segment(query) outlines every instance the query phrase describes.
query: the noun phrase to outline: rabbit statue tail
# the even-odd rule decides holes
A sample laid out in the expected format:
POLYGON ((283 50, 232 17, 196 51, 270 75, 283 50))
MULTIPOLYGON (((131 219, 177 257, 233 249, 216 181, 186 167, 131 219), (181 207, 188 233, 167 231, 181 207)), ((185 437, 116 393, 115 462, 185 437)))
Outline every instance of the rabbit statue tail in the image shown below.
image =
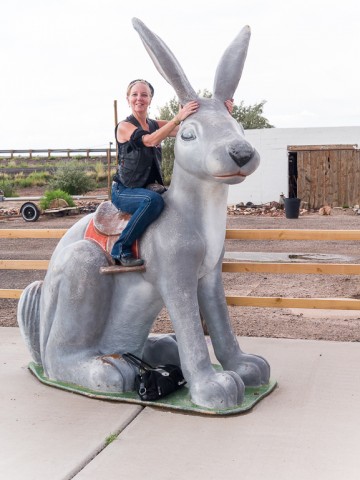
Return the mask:
POLYGON ((20 331, 33 358, 36 363, 41 364, 40 345, 40 304, 42 281, 35 281, 25 288, 19 300, 18 307, 18 311, 17 315, 20 331))

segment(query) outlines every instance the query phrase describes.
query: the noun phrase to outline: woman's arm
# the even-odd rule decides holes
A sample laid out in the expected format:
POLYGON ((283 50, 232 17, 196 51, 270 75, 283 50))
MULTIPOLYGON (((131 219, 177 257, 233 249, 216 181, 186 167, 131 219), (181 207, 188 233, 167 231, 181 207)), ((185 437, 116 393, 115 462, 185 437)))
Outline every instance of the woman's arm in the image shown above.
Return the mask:
MULTIPOLYGON (((143 144, 148 147, 156 146, 162 142, 166 137, 175 137, 179 129, 179 124, 189 116, 197 111, 199 107, 199 103, 196 101, 192 101, 181 107, 180 105, 179 111, 175 117, 171 121, 161 120, 156 120, 160 128, 151 134, 145 134, 142 138, 143 144)), ((117 134, 117 138, 120 143, 130 140, 132 133, 138 128, 129 122, 120 122, 117 134)), ((233 99, 225 100, 225 105, 231 115, 233 108, 233 99)))
MULTIPOLYGON (((225 105, 229 113, 232 114, 234 104, 234 100, 233 99, 229 99, 225 101, 225 105)), ((168 136, 169 137, 176 137, 176 135, 179 129, 179 126, 176 126, 171 132, 168 136)), ((162 120, 157 120, 158 123, 160 127, 167 124, 169 122, 162 120)), ((181 119, 184 120, 184 119, 185 118, 181 119)), ((176 118, 175 116, 174 119, 176 118)))
MULTIPOLYGON (((160 128, 151 134, 144 134, 142 138, 143 144, 148 147, 156 146, 157 145, 166 138, 170 136, 176 136, 180 123, 190 115, 198 110, 199 106, 198 102, 192 101, 180 108, 176 116, 171 121, 159 120, 157 122, 160 128)), ((130 140, 131 136, 138 127, 129 122, 124 121, 119 123, 117 131, 117 140, 121 143, 123 143, 130 140)))
POLYGON ((167 137, 175 137, 179 129, 179 124, 189 116, 197 111, 199 107, 199 103, 196 101, 192 101, 181 107, 180 107, 179 111, 173 119, 169 121, 161 120, 157 120, 160 128, 151 134, 145 135, 142 138, 144 145, 148 147, 156 146, 167 137))

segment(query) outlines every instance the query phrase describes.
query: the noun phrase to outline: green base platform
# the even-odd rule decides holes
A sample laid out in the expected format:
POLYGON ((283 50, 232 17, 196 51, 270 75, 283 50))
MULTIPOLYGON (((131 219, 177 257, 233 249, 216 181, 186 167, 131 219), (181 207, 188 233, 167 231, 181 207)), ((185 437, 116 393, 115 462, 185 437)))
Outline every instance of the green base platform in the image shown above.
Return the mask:
MULTIPOLYGON (((194 413, 210 415, 229 415, 238 414, 246 412, 252 408, 265 397, 271 393, 275 388, 278 383, 274 380, 270 380, 269 384, 259 387, 247 387, 245 391, 245 398, 241 405, 231 408, 223 410, 205 408, 194 404, 191 401, 188 388, 184 387, 160 400, 154 401, 143 401, 138 397, 136 392, 116 393, 100 392, 92 390, 76 385, 59 381, 51 380, 45 376, 41 365, 31 362, 28 367, 38 380, 47 385, 74 393, 97 399, 116 401, 173 410, 186 413, 194 413)), ((221 370, 220 365, 214 365, 215 368, 221 370)))

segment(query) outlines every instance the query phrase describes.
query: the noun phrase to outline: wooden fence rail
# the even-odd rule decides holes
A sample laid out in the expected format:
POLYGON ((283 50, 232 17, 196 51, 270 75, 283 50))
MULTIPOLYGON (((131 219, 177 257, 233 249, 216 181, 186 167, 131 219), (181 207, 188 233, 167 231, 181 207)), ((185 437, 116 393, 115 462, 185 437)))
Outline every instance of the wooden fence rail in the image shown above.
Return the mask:
POLYGON ((0 230, 0 238, 60 238, 64 236, 68 229, 64 228, 27 228, 9 229, 5 228, 0 230))
MULTIPOLYGON (((223 262, 223 272, 242 273, 305 274, 356 275, 360 275, 360 264, 293 263, 273 263, 223 262)), ((226 234, 226 239, 247 240, 301 240, 356 241, 360 240, 360 231, 356 230, 345 231, 341 230, 277 230, 273 229, 257 230, 243 230, 227 229, 226 234)), ((226 301, 230 305, 249 306, 279 308, 337 309, 346 310, 360 310, 360 300, 350 299, 303 298, 228 296, 226 301)), ((44 238, 59 239, 68 231, 64 229, 0 229, 0 238, 22 239, 27 238, 44 238)), ((0 260, 0 270, 47 270, 49 260, 0 260)), ((18 299, 23 291, 19 289, 0 289, 0 298, 7 298, 18 299)))
POLYGON ((88 159, 92 153, 99 154, 105 156, 111 153, 116 153, 116 148, 81 148, 77 149, 31 149, 9 150, 0 150, 0 157, 14 159, 14 155, 18 155, 25 156, 31 159, 33 155, 46 153, 49 159, 52 155, 61 154, 66 154, 67 158, 70 158, 76 154, 85 153, 88 159))
MULTIPOLYGON (((360 241, 360 230, 303 230, 295 229, 291 230, 275 229, 261 229, 257 230, 247 229, 226 229, 226 239, 241 240, 302 240, 345 241, 360 241)), ((60 238, 66 233, 67 229, 0 229, 0 238, 60 238)))
POLYGON ((226 232, 226 239, 248 240, 246 239, 255 240, 309 240, 316 241, 314 240, 327 241, 360 241, 360 230, 300 230, 294 229, 295 230, 270 229, 258 229, 254 230, 248 229, 228 229, 226 232))
MULTIPOLYGON (((304 264, 302 263, 295 264, 289 263, 262 263, 240 262, 228 262, 224 261, 222 265, 222 271, 229 273, 260 273, 283 274, 319 274, 342 275, 360 275, 360 264, 335 264, 313 263, 304 264)), ((47 270, 49 264, 49 260, 0 260, 0 270, 47 270)))
POLYGON ((0 229, 0 238, 4 238, 21 239, 30 238, 37 239, 42 238, 55 239, 59 239, 64 236, 68 229, 0 229))

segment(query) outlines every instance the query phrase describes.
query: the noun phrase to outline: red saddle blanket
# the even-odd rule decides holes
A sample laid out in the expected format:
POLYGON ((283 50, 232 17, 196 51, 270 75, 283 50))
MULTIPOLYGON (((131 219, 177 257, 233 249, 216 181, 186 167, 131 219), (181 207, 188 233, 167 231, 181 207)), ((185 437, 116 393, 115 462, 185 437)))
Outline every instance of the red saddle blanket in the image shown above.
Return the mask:
MULTIPOLYGON (((131 217, 131 215, 124 212, 118 211, 114 205, 109 201, 101 203, 97 209, 93 217, 90 221, 86 229, 84 237, 86 239, 94 242, 100 246, 107 255, 107 257, 110 263, 114 263, 110 253, 114 244, 126 226, 131 217)), ((132 246, 132 252, 135 258, 139 258, 139 243, 137 239, 132 246)))

